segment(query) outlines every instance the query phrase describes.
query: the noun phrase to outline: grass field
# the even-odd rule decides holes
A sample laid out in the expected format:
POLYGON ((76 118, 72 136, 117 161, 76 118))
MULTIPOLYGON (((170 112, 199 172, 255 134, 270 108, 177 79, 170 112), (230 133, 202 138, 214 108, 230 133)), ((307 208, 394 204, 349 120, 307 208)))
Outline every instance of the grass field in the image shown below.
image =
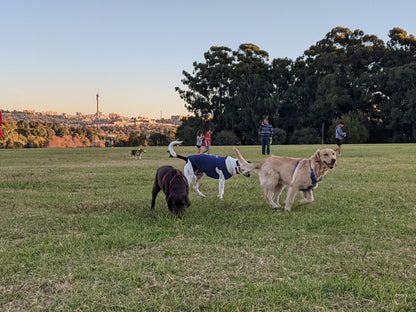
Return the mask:
MULTIPOLYGON (((226 181, 224 200, 217 199, 218 181, 205 177, 200 188, 208 198, 199 197, 194 190, 190 191, 191 204, 181 221, 169 213, 164 196, 160 192, 154 212, 150 210, 151 192, 156 168, 167 163, 183 170, 184 161, 168 157, 165 147, 149 147, 142 160, 134 160, 129 157, 129 149, 40 149, 0 150, 0 311, 416 311, 416 144, 406 145, 343 145, 343 157, 338 159, 338 167, 324 178, 315 192, 315 202, 308 205, 295 205, 290 212, 270 208, 265 202, 256 174, 247 179, 240 175, 226 181)), ((322 146, 271 146, 274 154, 307 158, 322 146)), ((239 149, 248 160, 261 162, 260 146, 244 146, 239 149)), ((234 155, 231 147, 212 146, 213 154, 234 155)), ((194 153, 195 147, 176 147, 177 151, 184 155, 194 153)))

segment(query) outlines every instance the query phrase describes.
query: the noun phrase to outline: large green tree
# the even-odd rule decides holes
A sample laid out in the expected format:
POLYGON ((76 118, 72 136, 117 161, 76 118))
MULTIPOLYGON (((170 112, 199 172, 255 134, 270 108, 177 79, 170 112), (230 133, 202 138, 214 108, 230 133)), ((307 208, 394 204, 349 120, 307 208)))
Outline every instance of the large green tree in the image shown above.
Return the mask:
POLYGON ((199 117, 189 117, 182 120, 182 124, 177 128, 176 134, 176 138, 182 141, 186 145, 196 145, 196 140, 197 132, 201 130, 204 134, 209 129, 213 130, 215 128, 215 124, 213 122, 211 118, 207 120, 199 117))
POLYGON ((218 130, 231 130, 240 137, 245 136, 254 142, 257 138, 257 131, 253 125, 259 125, 263 115, 274 116, 277 108, 273 100, 270 96, 273 92, 273 84, 270 78, 268 59, 268 53, 251 44, 241 44, 238 51, 233 51, 227 47, 211 47, 209 51, 204 54, 205 63, 193 63, 194 69, 192 75, 184 70, 183 74, 185 78, 181 81, 187 89, 175 88, 180 96, 186 103, 186 108, 196 116, 206 119, 211 119, 218 130))
POLYGON ((235 92, 233 100, 232 111, 228 112, 234 122, 225 124, 220 128, 223 130, 233 130, 239 138, 245 137, 246 140, 253 143, 258 141, 258 128, 264 116, 269 116, 269 120, 273 124, 274 119, 277 119, 277 104, 271 96, 273 93, 273 83, 271 77, 270 65, 268 63, 268 52, 261 50, 258 46, 251 44, 242 44, 234 54, 236 58, 236 62, 233 72, 233 78, 231 82, 232 88, 235 92))
MULTIPOLYGON (((196 117, 211 121, 217 131, 232 131, 238 139, 249 144, 258 142, 258 126, 264 115, 269 116, 271 123, 286 133, 287 143, 301 143, 318 141, 323 125, 327 132, 323 135, 333 141, 333 125, 342 118, 347 118, 351 128, 350 143, 375 142, 416 142, 416 39, 404 30, 396 27, 389 31, 389 41, 385 43, 375 35, 366 34, 361 29, 353 30, 343 27, 336 27, 326 34, 324 38, 313 45, 294 61, 284 58, 273 59, 270 63, 268 53, 253 44, 241 44, 236 52, 226 47, 213 47, 204 54, 205 62, 195 63, 193 74, 185 72, 182 82, 187 89, 176 88, 189 111, 194 113, 196 117)), ((189 127, 188 132, 195 134, 198 129, 192 127, 191 119, 185 121, 182 128, 189 127)))
POLYGON ((193 63, 194 69, 192 74, 185 71, 182 72, 185 77, 182 82, 187 88, 186 90, 176 87, 176 91, 179 92, 180 96, 186 103, 186 107, 189 111, 194 113, 196 117, 211 118, 216 122, 220 119, 225 110, 225 108, 230 102, 230 100, 233 95, 230 89, 230 83, 234 57, 228 47, 211 47, 209 51, 204 54, 205 63, 193 63))

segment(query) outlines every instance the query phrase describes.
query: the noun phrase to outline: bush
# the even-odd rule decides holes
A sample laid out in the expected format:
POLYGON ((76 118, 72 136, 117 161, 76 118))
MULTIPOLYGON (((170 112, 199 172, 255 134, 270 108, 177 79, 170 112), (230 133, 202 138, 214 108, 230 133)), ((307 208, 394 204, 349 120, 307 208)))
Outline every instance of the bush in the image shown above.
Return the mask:
POLYGON ((146 135, 144 134, 140 134, 135 132, 131 132, 128 139, 128 146, 138 146, 145 145, 146 143, 146 135))
POLYGON ((182 120, 182 125, 177 128, 176 133, 176 138, 183 142, 184 145, 195 145, 196 141, 196 135, 199 130, 203 130, 204 135, 208 129, 214 130, 215 128, 214 124, 210 121, 206 121, 199 117, 188 117, 182 120))
POLYGON ((367 129, 364 125, 364 120, 363 116, 359 114, 354 112, 350 112, 350 113, 342 115, 341 119, 337 118, 332 121, 331 130, 333 131, 332 138, 332 142, 335 142, 335 130, 337 125, 342 121, 344 125, 342 130, 347 133, 346 137, 343 141, 343 143, 347 142, 351 144, 359 144, 366 143, 369 137, 369 133, 367 129))
POLYGON ((169 142, 166 136, 160 133, 154 133, 149 136, 149 138, 148 142, 150 146, 165 146, 169 145, 169 142))
POLYGON ((84 146, 82 142, 81 142, 79 138, 70 136, 71 135, 67 135, 62 137, 54 136, 48 139, 43 146, 43 147, 48 148, 71 148, 82 147, 84 146))
POLYGON ((31 135, 27 138, 28 140, 27 147, 32 148, 42 148, 45 143, 46 139, 42 137, 39 137, 31 135))
POLYGON ((232 131, 228 130, 224 130, 215 135, 215 144, 218 145, 236 145, 238 141, 238 139, 237 137, 232 131))
POLYGON ((273 139, 272 144, 282 144, 286 143, 287 134, 285 130, 278 128, 274 128, 273 131, 273 139))
POLYGON ((293 133, 291 137, 290 142, 292 144, 319 144, 320 142, 320 138, 317 131, 313 128, 303 128, 301 129, 296 129, 293 133))

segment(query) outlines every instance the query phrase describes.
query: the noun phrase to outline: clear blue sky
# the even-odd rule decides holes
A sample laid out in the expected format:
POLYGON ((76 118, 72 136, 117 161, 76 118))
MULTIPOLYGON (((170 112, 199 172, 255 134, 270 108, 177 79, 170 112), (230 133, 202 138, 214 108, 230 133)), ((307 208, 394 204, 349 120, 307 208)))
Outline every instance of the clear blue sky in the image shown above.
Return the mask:
POLYGON ((0 0, 0 109, 11 110, 33 109, 37 111, 45 111, 94 113, 96 109, 95 94, 100 93, 101 111, 106 114, 113 112, 126 116, 145 116, 157 119, 162 111, 163 117, 187 113, 183 102, 174 90, 175 86, 181 86, 182 70, 192 71, 194 61, 203 61, 203 54, 212 46, 226 46, 236 51, 241 43, 253 43, 269 53, 270 59, 287 57, 293 59, 302 55, 304 51, 321 39, 333 28, 337 26, 363 30, 367 34, 373 34, 387 42, 389 29, 399 27, 416 36, 416 0, 347 1, 321 0, 312 1, 308 0, 269 0, 214 0, 208 1, 186 0, 135 0, 0 0))

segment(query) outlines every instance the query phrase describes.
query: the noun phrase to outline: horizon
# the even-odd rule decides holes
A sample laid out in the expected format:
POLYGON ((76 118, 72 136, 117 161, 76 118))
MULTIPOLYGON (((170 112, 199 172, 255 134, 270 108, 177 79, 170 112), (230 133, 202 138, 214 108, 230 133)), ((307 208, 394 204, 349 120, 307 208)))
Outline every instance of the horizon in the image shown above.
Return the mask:
POLYGON ((290 2, 260 0, 255 2, 244 0, 214 0, 207 4, 201 1, 177 3, 165 0, 156 3, 128 0, 99 2, 95 0, 84 1, 58 2, 51 0, 30 1, 4 2, 1 14, 0 27, 5 30, 2 37, 4 47, 0 61, 0 109, 50 111, 70 113, 83 112, 88 115, 96 112, 96 92, 100 93, 101 111, 104 115, 115 111, 122 116, 146 116, 156 120, 161 113, 166 116, 189 114, 174 87, 184 88, 181 81, 184 77, 182 71, 192 72, 194 62, 204 62, 204 54, 213 46, 227 46, 235 52, 241 44, 250 43, 269 53, 269 60, 277 58, 289 58, 294 60, 334 28, 340 26, 353 30, 360 29, 366 34, 373 34, 387 43, 389 30, 398 27, 415 36, 416 22, 413 15, 416 4, 413 0, 397 0, 392 8, 390 1, 382 0, 376 4, 355 0, 334 2, 329 0, 290 2))
MULTIPOLYGON (((66 112, 48 111, 37 111, 33 109, 27 109, 21 110, 11 109, 13 110, 7 109, 0 109, 1 112, 6 113, 4 112, 11 113, 15 112, 19 113, 36 114, 40 114, 54 116, 60 116, 67 115, 73 117, 77 117, 78 113, 82 114, 84 116, 88 116, 88 117, 97 115, 95 111, 95 113, 85 113, 81 112, 70 113, 66 112)), ((115 114, 121 117, 130 118, 146 118, 151 120, 155 120, 170 119, 177 116, 182 117, 190 116, 189 114, 187 115, 169 115, 168 117, 164 116, 163 115, 156 118, 152 118, 148 116, 143 115, 131 116, 127 116, 120 114, 116 112, 104 113, 100 111, 100 115, 102 116, 106 116, 107 117, 112 114, 115 114)))

